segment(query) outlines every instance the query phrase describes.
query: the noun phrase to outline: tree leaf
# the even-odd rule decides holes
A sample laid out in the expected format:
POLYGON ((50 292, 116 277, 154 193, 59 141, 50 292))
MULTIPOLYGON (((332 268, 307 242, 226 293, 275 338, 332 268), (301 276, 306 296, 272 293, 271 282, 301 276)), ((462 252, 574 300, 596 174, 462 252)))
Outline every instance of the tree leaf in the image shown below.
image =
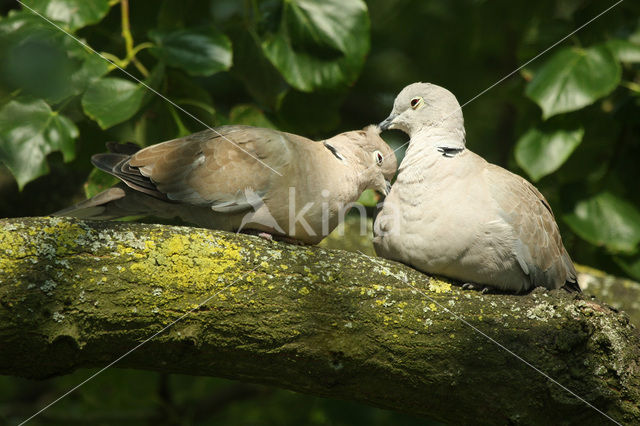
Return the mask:
POLYGON ((237 33, 232 33, 233 40, 235 48, 234 57, 234 65, 232 69, 233 74, 241 79, 250 95, 262 106, 275 110, 279 100, 284 92, 290 88, 283 78, 281 74, 265 56, 260 46, 253 36, 243 29, 237 33))
POLYGON ((11 101, 0 110, 0 160, 10 169, 16 180, 20 189, 28 182, 42 175, 47 174, 49 170, 46 160, 48 154, 55 151, 61 151, 65 162, 71 161, 75 156, 75 141, 79 133, 77 128, 71 120, 51 110, 48 104, 42 100, 19 99, 11 101))
POLYGON ((0 62, 0 81, 12 90, 19 89, 25 94, 44 99, 53 104, 60 102, 69 97, 81 93, 91 81, 97 79, 108 71, 107 62, 85 49, 76 42, 35 15, 26 13, 15 13, 0 22, 0 55, 4 60, 0 62))
POLYGON ((355 81, 359 74, 370 46, 369 31, 370 24, 366 4, 361 0, 327 0, 323 1, 305 0, 286 0, 281 4, 282 9, 279 15, 280 21, 273 25, 278 28, 276 32, 266 32, 263 36, 262 48, 266 56, 280 72, 288 83, 299 90, 308 92, 320 88, 326 89, 349 85, 355 81))
POLYGON ((367 207, 376 207, 380 200, 380 196, 374 190, 370 189, 365 189, 360 196, 357 202, 367 207))
POLYGON ((43 98, 52 103, 56 103, 71 95, 73 89, 71 79, 71 75, 79 69, 79 62, 74 61, 70 58, 57 30, 39 27, 24 26, 15 32, 3 36, 0 42, 0 54, 3 59, 0 63, 0 77, 3 83, 14 89, 21 89, 26 94, 36 97, 43 98))
POLYGON ((614 252, 632 252, 640 241, 640 211, 632 204, 608 192, 603 192, 591 198, 579 202, 575 207, 573 213, 565 215, 564 219, 576 234, 592 244, 605 247, 614 252))
POLYGON ((621 66, 607 46, 599 45, 588 49, 566 48, 559 51, 540 68, 526 89, 526 95, 533 100, 542 108, 545 119, 560 113, 578 110, 592 103, 613 91, 618 85, 621 75, 621 66))
POLYGON ((84 185, 84 191, 87 198, 90 198, 107 189, 111 187, 117 183, 119 179, 99 169, 94 168, 89 175, 84 185))
POLYGON ((43 24, 47 24, 42 18, 32 13, 18 10, 11 10, 6 17, 2 17, 0 20, 0 37, 13 33, 24 27, 29 27, 33 28, 38 27, 43 27, 43 24))
POLYGON ((237 105, 230 111, 229 122, 233 124, 238 124, 249 125, 258 127, 275 128, 275 126, 271 121, 267 119, 262 111, 253 105, 237 105))
POLYGON ((156 30, 150 32, 149 36, 157 46, 151 52, 169 66, 180 68, 195 76, 209 76, 215 73, 229 69, 232 63, 232 55, 231 42, 227 37, 212 26, 193 28, 165 31, 156 30))
POLYGON ((626 40, 618 39, 609 40, 606 44, 607 46, 613 53, 618 60, 625 63, 640 63, 640 45, 631 42, 626 40))
POLYGON ((145 94, 145 88, 125 79, 110 77, 99 79, 88 87, 82 98, 82 106, 85 113, 99 124, 102 129, 106 129, 127 120, 135 115, 140 108, 145 94))
POLYGON ((528 131, 517 141, 515 149, 515 157, 518 164, 522 169, 526 171, 533 181, 537 181, 543 177, 552 173, 561 167, 581 142, 585 130, 581 127, 569 130, 563 129, 542 130, 537 128, 533 128, 528 131))
POLYGON ((110 10, 109 0, 31 0, 28 6, 52 20, 63 23, 64 27, 72 32, 88 25, 94 24, 102 20, 110 10))

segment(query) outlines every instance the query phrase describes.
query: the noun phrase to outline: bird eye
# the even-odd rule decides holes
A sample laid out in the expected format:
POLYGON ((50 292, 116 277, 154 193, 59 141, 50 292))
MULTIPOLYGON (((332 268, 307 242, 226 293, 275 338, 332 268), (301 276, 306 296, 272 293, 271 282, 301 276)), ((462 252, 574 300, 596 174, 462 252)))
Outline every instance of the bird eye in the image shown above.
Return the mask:
POLYGON ((411 108, 415 110, 416 109, 424 103, 423 98, 421 97, 417 97, 412 99, 411 98, 410 104, 411 108))
POLYGON ((380 165, 381 165, 384 159, 384 158, 381 152, 376 150, 374 153, 374 157, 377 164, 380 165))

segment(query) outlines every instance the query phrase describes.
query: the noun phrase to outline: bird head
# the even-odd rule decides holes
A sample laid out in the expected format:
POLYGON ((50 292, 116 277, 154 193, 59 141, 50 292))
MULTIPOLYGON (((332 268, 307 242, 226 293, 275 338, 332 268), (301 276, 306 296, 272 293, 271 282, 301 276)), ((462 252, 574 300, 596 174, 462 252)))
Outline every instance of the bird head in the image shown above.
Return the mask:
POLYGON ((339 156, 345 159, 345 163, 353 165, 354 175, 362 189, 373 189, 386 196, 390 189, 390 182, 397 170, 397 161, 393 150, 380 136, 380 128, 374 124, 362 130, 346 132, 329 139, 325 142, 335 148, 339 156))
POLYGON ((385 196, 389 193, 391 186, 391 181, 395 174, 397 169, 397 160, 394 152, 391 148, 380 136, 381 129, 374 124, 363 129, 364 137, 357 140, 362 152, 360 157, 360 161, 365 170, 363 174, 368 184, 367 189, 372 189, 385 196))
POLYGON ((445 88, 429 83, 414 83, 405 87, 396 97, 391 114, 379 125, 382 130, 393 129, 401 130, 410 136, 424 130, 433 129, 442 129, 461 133, 464 139, 464 122, 461 108, 455 96, 445 88))

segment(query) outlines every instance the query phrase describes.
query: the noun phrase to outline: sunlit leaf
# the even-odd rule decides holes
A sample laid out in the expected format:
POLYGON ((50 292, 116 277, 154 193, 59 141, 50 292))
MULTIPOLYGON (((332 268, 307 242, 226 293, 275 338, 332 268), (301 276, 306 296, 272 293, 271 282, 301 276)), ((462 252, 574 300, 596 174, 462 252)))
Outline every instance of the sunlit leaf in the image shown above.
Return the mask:
POLYGON ((136 114, 140 108, 145 94, 145 88, 130 81, 119 78, 109 77, 101 79, 90 85, 82 98, 82 106, 85 112, 89 117, 98 122, 101 128, 106 129, 127 120, 136 114))
POLYGON ((289 84, 301 91, 310 91, 320 88, 333 88, 353 83, 359 74, 369 49, 369 21, 366 4, 361 0, 290 0, 282 2, 280 13, 273 15, 277 22, 272 22, 271 26, 277 28, 274 32, 265 31, 262 47, 266 56, 280 72, 289 84))
POLYGON ((46 160, 48 154, 55 151, 62 151, 64 161, 71 161, 75 156, 74 145, 79 133, 77 128, 71 120, 51 110, 48 104, 42 100, 21 99, 9 102, 0 111, 0 160, 11 170, 21 190, 27 182, 48 173, 49 169, 46 160))
POLYGON ((543 109, 543 117, 547 118, 560 113, 578 110, 593 103, 598 99, 608 94, 616 88, 620 80, 621 74, 621 66, 609 48, 603 44, 588 49, 566 48, 559 51, 541 67, 527 86, 526 91, 527 96, 536 102, 543 109))
POLYGON ((67 30, 73 31, 100 21, 106 16, 110 8, 108 0, 32 0, 26 3, 39 13, 52 20, 63 23, 67 30))
POLYGON ((229 69, 232 63, 232 52, 230 39, 213 27, 208 27, 192 28, 167 31, 158 30, 150 32, 150 37, 158 46, 151 51, 169 66, 181 68, 191 75, 209 76, 215 73, 229 69))
POLYGON ((0 20, 0 38, 8 34, 13 33, 22 28, 28 27, 33 28, 43 27, 43 26, 48 24, 43 19, 32 13, 16 10, 11 10, 6 17, 2 17, 0 20))
POLYGON ((627 63, 640 63, 640 45, 626 40, 618 39, 612 39, 614 40, 609 40, 606 44, 616 57, 619 61, 627 63))
POLYGON ((584 134, 584 128, 579 128, 568 130, 562 129, 544 130, 532 128, 521 137, 517 142, 515 149, 515 157, 517 162, 520 167, 525 170, 532 180, 537 181, 541 178, 556 171, 568 158, 581 142, 584 134))
POLYGON ((605 247, 614 252, 632 252, 640 241, 640 211, 632 204, 608 192, 603 192, 591 198, 579 202, 575 207, 573 212, 563 217, 575 233, 592 244, 605 247))

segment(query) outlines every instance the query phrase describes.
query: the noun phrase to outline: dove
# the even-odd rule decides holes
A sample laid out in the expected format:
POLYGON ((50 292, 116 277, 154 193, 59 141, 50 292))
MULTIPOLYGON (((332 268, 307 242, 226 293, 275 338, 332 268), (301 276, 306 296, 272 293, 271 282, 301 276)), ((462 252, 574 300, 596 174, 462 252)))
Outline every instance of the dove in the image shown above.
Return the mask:
POLYGON ((238 232, 257 233, 264 237, 305 244, 316 244, 336 227, 346 211, 353 206, 363 191, 370 188, 386 195, 397 166, 394 153, 379 135, 378 126, 370 126, 362 130, 345 132, 323 141, 314 141, 301 136, 272 129, 229 124, 140 149, 136 144, 108 144, 109 153, 93 155, 92 164, 120 179, 119 184, 89 199, 54 214, 88 219, 107 220, 128 216, 149 215, 164 218, 176 217, 202 227, 238 232))
POLYGON ((525 179, 485 160, 465 147, 466 142, 463 115, 458 101, 451 92, 434 84, 414 83, 404 88, 396 98, 390 116, 380 124, 380 129, 398 129, 408 134, 410 138, 406 153, 399 167, 396 179, 375 220, 373 244, 377 255, 404 263, 422 272, 449 277, 464 282, 466 287, 521 293, 538 286, 553 289, 564 287, 569 290, 580 291, 574 266, 564 246, 550 205, 541 193, 525 179))

